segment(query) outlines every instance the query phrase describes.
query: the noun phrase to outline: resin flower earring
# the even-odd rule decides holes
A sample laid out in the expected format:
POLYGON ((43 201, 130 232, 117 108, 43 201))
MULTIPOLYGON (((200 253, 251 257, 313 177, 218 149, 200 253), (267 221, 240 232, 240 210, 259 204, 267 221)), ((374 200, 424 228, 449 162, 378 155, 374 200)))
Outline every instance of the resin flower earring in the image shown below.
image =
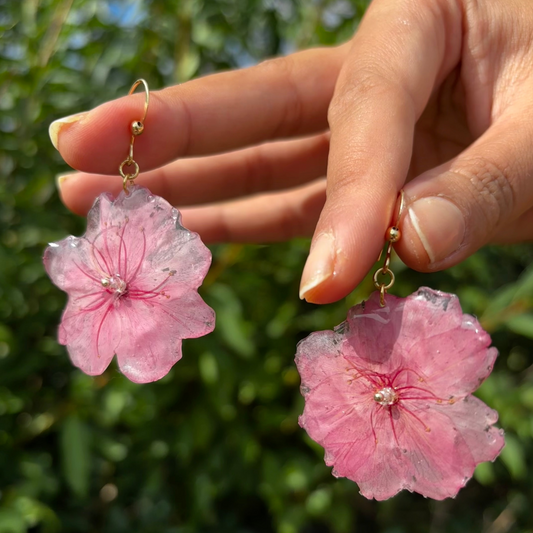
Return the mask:
POLYGON ((66 346, 73 364, 89 375, 99 375, 107 368, 116 353, 121 372, 133 382, 144 383, 161 379, 181 357, 181 339, 200 337, 214 330, 215 312, 201 299, 197 291, 208 271, 211 261, 211 254, 198 235, 182 227, 180 213, 165 200, 134 184, 140 168, 133 158, 134 139, 142 133, 149 104, 149 88, 143 79, 134 82, 130 94, 142 83, 145 90, 144 119, 132 122, 129 155, 118 167, 123 181, 123 190, 115 199, 107 192, 97 198, 88 214, 86 234, 80 238, 72 236, 49 245, 44 254, 44 266, 53 283, 67 293, 69 298, 59 329, 59 342, 66 346), (131 174, 124 172, 129 166, 135 171, 131 174))
POLYGON ((499 415, 472 394, 491 372, 498 350, 490 348, 491 340, 475 318, 462 312, 457 296, 423 287, 405 299, 385 294, 394 285, 394 275, 389 267, 392 245, 402 237, 398 227, 403 207, 403 190, 398 201, 394 223, 387 232, 388 242, 385 263, 373 276, 377 291, 365 302, 351 308, 346 321, 333 330, 313 333, 299 343, 296 356, 296 364, 302 380, 301 389, 306 405, 299 422, 312 439, 325 448, 325 463, 332 468, 336 477, 347 477, 357 483, 363 496, 383 501, 406 489, 438 500, 455 496, 471 477, 477 464, 496 459, 504 445, 503 431, 493 427, 499 415), (381 276, 390 276, 387 284, 378 282, 381 276))

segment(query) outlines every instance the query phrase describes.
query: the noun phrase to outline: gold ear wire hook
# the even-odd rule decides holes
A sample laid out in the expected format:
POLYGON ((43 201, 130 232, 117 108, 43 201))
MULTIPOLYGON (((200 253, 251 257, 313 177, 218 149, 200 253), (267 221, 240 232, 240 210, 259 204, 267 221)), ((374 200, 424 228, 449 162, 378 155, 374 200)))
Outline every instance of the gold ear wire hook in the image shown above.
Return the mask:
MULTIPOLYGON (((380 291, 380 303, 381 307, 385 307, 385 293, 395 284, 395 278, 394 274, 389 268, 392 252, 393 244, 399 241, 401 237, 401 232, 399 228, 399 224, 405 206, 404 201, 404 192, 402 188, 399 193, 395 206, 394 215, 392 221, 392 225, 387 229, 386 236, 388 243, 386 251, 384 266, 380 268, 374 273, 373 279, 375 287, 380 291), (388 284, 377 281, 380 276, 388 275, 390 279, 388 284)), ((382 258, 382 252, 381 251, 378 261, 382 258)))
MULTIPOLYGON (((396 201, 393 222, 392 226, 388 228, 386 238, 387 241, 391 241, 389 234, 392 230, 394 233, 399 232, 398 226, 402 216, 405 205, 404 198, 404 192, 402 188, 399 193, 398 197, 396 201)), ((378 257, 377 261, 379 262, 383 254, 383 248, 378 257)), ((401 235, 397 235, 393 241, 391 242, 397 242, 401 235)))
POLYGON ((145 97, 144 112, 142 120, 137 120, 132 122, 131 127, 132 136, 130 141, 129 154, 126 160, 123 161, 119 167, 119 172, 123 180, 123 188, 126 194, 128 193, 128 185, 133 183, 139 174, 140 171, 139 166, 135 161, 133 157, 133 153, 135 138, 143 133, 145 120, 146 118, 150 100, 149 88, 147 82, 143 79, 138 79, 132 86, 128 94, 133 94, 137 87, 141 84, 143 85, 145 92, 145 97), (124 166, 134 166, 134 173, 128 173, 124 172, 124 166))
POLYGON ((147 82, 143 79, 141 78, 136 81, 132 86, 129 92, 129 95, 133 94, 137 88, 141 83, 144 87, 145 93, 145 97, 144 114, 141 122, 144 124, 146 118, 149 105, 150 101, 150 97, 149 88, 147 82))

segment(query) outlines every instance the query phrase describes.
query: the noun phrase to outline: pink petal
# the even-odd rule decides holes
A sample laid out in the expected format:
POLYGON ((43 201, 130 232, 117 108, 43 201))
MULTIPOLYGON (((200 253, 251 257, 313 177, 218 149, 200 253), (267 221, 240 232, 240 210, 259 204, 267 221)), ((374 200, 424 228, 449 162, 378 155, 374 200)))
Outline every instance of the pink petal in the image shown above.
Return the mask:
POLYGON ((102 202, 101 207, 102 211, 100 224, 103 220, 107 226, 124 228, 119 237, 124 241, 124 246, 127 250, 128 262, 127 277, 144 275, 155 282, 163 279, 166 275, 165 269, 176 270, 176 280, 192 288, 198 288, 210 267, 211 255, 196 233, 182 227, 180 213, 162 198, 151 194, 146 188, 136 186, 131 188, 128 196, 121 192, 113 203, 102 202))
MULTIPOLYGON (((336 442, 333 435, 323 444, 326 450, 325 461, 328 466, 334 466, 333 474, 338 477, 346 477, 357 483, 361 492, 365 497, 380 500, 388 499, 403 489, 412 490, 407 481, 407 463, 400 450, 391 429, 390 413, 388 409, 369 402, 366 406, 364 425, 371 430, 370 435, 362 425, 350 424, 350 430, 354 437, 352 441, 336 442)), ((400 429, 396 422, 396 434, 400 429)))
MULTIPOLYGON (((495 413, 479 400, 471 396, 454 404, 433 404, 418 402, 402 402, 410 411, 400 408, 400 416, 395 423, 399 449, 407 462, 404 472, 405 479, 404 488, 434 499, 442 499, 455 496, 471 477, 477 464, 483 461, 496 459, 504 444, 502 432, 490 425, 496 421, 495 413)), ((363 494, 374 482, 370 479, 368 483, 360 482, 360 487, 363 494)))
POLYGON ((465 441, 476 464, 486 461, 494 461, 501 451, 505 444, 503 431, 493 426, 498 420, 498 413, 476 397, 470 395, 452 405, 438 405, 433 408, 448 416, 457 430, 465 441))
MULTIPOLYGON (((403 488, 439 500, 448 497, 454 497, 472 475, 476 465, 475 461, 466 443, 445 413, 434 410, 432 405, 427 405, 420 408, 405 402, 407 410, 398 407, 399 413, 398 418, 394 422, 398 442, 390 440, 389 446, 395 455, 403 477, 403 488)), ((360 483, 362 493, 372 487, 373 481, 368 479, 360 483)))
POLYGON ((462 312, 457 296, 422 288, 406 300, 404 311, 404 323, 411 325, 418 321, 418 327, 413 332, 418 331, 418 337, 411 345, 408 353, 405 357, 406 364, 424 375, 432 390, 435 394, 444 398, 464 396, 476 390, 491 372, 498 353, 496 348, 490 348, 491 338, 481 327, 477 319, 462 312), (416 316, 424 318, 417 321, 416 316))
POLYGON ((382 308, 379 303, 380 297, 378 292, 374 292, 367 301, 350 309, 347 320, 343 326, 347 341, 354 351, 354 356, 363 359, 370 365, 377 364, 381 372, 391 372, 400 366, 414 344, 427 337, 449 332, 461 325, 463 316, 456 296, 426 288, 422 288, 406 298, 399 298, 393 295, 387 295, 385 300, 386 306, 382 308))
POLYGON ((110 295, 101 292, 100 296, 85 298, 70 298, 62 318, 59 333, 59 343, 66 345, 73 364, 89 375, 99 375, 107 368, 115 353, 115 349, 118 344, 120 335, 120 323, 110 295))
POLYGON ((405 298, 398 298, 392 295, 386 296, 386 308, 379 307, 379 293, 373 293, 367 302, 351 309, 345 326, 347 347, 344 351, 356 360, 383 373, 391 373, 405 365, 429 382, 434 393, 441 398, 460 397, 475 391, 490 373, 497 355, 497 350, 489 347, 491 342, 490 337, 481 327, 474 317, 463 314, 457 296, 421 287, 417 292, 405 298))
MULTIPOLYGON (((389 459, 388 452, 382 455, 376 455, 376 441, 382 419, 376 416, 376 404, 373 398, 374 388, 371 382, 362 378, 354 379, 356 373, 350 362, 342 353, 342 335, 329 331, 313 333, 298 345, 296 363, 302 380, 301 391, 305 398, 305 409, 299 420, 300 425, 306 430, 311 438, 324 447, 326 451, 325 460, 326 464, 334 467, 334 475, 347 477, 355 481, 360 481, 357 472, 363 471, 387 490, 381 499, 392 496, 402 488, 402 481, 389 459)), ((387 424, 386 429, 391 430, 387 424)))
POLYGON ((153 195, 143 187, 132 187, 128 196, 122 191, 114 201, 111 195, 103 194, 96 200, 88 215, 87 230, 83 238, 70 237, 58 243, 51 244, 45 253, 45 265, 53 281, 69 294, 69 302, 60 331, 60 342, 66 344, 75 364, 92 374, 103 372, 116 350, 121 368, 133 381, 146 382, 162 378, 181 356, 181 339, 201 336, 213 330, 214 313, 197 294, 196 290, 201 284, 211 263, 211 254, 196 234, 182 227, 179 212, 163 199, 153 195))
POLYGON ((88 294, 97 290, 101 290, 101 277, 99 272, 95 270, 92 264, 91 253, 91 244, 85 239, 71 236, 56 243, 50 244, 45 251, 43 260, 46 271, 56 286, 68 293, 74 295, 88 294))
POLYGON ((145 257, 143 264, 133 282, 133 289, 139 294, 143 293, 147 295, 162 291, 174 298, 178 298, 182 294, 201 285, 211 263, 211 253, 196 233, 184 231, 176 232, 168 232, 166 237, 161 239, 157 248, 145 257))
POLYGON ((138 383, 148 383, 162 378, 181 357, 181 339, 205 335, 213 330, 215 318, 213 310, 205 304, 196 291, 189 291, 176 300, 159 299, 155 300, 128 300, 120 303, 120 315, 122 334, 116 351, 120 370, 132 381, 138 383))
POLYGON ((305 407, 299 422, 314 440, 324 447, 326 463, 334 467, 334 475, 347 477, 358 483, 362 494, 369 498, 386 499, 404 488, 437 499, 454 496, 472 475, 476 465, 485 460, 494 460, 503 446, 502 432, 493 426, 497 419, 497 413, 469 394, 490 373, 497 351, 489 347, 490 339, 473 317, 463 315, 456 297, 428 289, 421 289, 404 300, 387 295, 385 308, 379 307, 379 294, 375 293, 365 304, 351 308, 347 321, 332 331, 313 333, 298 345, 296 363, 301 376, 305 407), (382 404, 373 396, 386 388, 394 393, 393 404, 382 404))
POLYGON ((361 428, 365 428, 362 434, 365 440, 372 431, 367 423, 369 414, 368 408, 373 392, 368 383, 360 379, 355 379, 349 363, 339 350, 338 335, 333 332, 314 333, 298 345, 296 360, 302 380, 301 391, 306 400, 304 412, 299 421, 301 426, 305 428, 313 439, 324 445, 331 434, 337 442, 351 442, 355 431, 361 433, 361 428), (366 423, 362 424, 360 418, 364 418, 366 423))

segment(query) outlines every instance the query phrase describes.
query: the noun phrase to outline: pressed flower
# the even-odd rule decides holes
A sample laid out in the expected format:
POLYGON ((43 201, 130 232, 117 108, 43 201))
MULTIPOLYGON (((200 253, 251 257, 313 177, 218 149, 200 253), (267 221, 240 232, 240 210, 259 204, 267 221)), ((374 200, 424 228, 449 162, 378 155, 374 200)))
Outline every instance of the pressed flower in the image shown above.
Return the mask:
POLYGON ((89 375, 99 375, 106 369, 116 353, 120 370, 133 382, 144 383, 161 379, 181 357, 181 340, 205 335, 214 329, 215 312, 202 300, 197 291, 210 267, 211 255, 197 234, 181 226, 179 212, 163 199, 138 186, 132 186, 128 194, 121 192, 115 200, 108 194, 101 194, 89 212, 86 235, 78 238, 73 236, 49 245, 44 256, 45 267, 52 281, 69 296, 59 330, 59 342, 65 345, 74 364, 89 375))
POLYGON ((498 350, 490 347, 491 339, 473 316, 463 314, 457 296, 422 288, 404 300, 387 294, 385 308, 379 306, 379 293, 375 292, 368 301, 351 309, 345 322, 332 331, 315 332, 299 343, 295 361, 302 379, 301 390, 305 400, 305 408, 299 422, 312 439, 325 448, 325 463, 333 468, 333 475, 351 479, 357 483, 363 496, 383 501, 404 489, 437 499, 455 496, 471 477, 477 464, 495 459, 504 445, 503 432, 493 426, 497 420, 497 413, 472 394, 491 372, 498 350))

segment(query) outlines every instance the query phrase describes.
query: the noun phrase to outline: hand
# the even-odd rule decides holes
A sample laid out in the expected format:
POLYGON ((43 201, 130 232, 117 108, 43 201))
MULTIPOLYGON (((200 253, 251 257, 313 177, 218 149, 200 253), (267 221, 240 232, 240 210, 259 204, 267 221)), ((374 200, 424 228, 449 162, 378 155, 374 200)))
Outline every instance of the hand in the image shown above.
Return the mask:
MULTIPOLYGON (((182 208, 185 226, 200 233, 206 241, 274 241, 314 233, 311 252, 302 275, 301 296, 312 302, 327 303, 343 297, 359 283, 378 256, 399 189, 405 188, 407 209, 401 223, 403 237, 395 248, 407 266, 423 271, 441 270, 460 262, 488 242, 515 242, 533 239, 533 3, 529 0, 490 1, 458 0, 374 0, 352 41, 336 48, 308 50, 242 70, 213 75, 153 93, 143 135, 135 143, 135 158, 143 173, 136 181, 179 206, 209 205, 182 208)), ((67 162, 82 173, 59 179, 62 199, 74 212, 85 214, 96 195, 103 191, 119 192, 122 179, 112 177, 127 154, 130 123, 142 113, 144 95, 139 94, 104 104, 94 110, 52 124, 51 138, 67 162)))

